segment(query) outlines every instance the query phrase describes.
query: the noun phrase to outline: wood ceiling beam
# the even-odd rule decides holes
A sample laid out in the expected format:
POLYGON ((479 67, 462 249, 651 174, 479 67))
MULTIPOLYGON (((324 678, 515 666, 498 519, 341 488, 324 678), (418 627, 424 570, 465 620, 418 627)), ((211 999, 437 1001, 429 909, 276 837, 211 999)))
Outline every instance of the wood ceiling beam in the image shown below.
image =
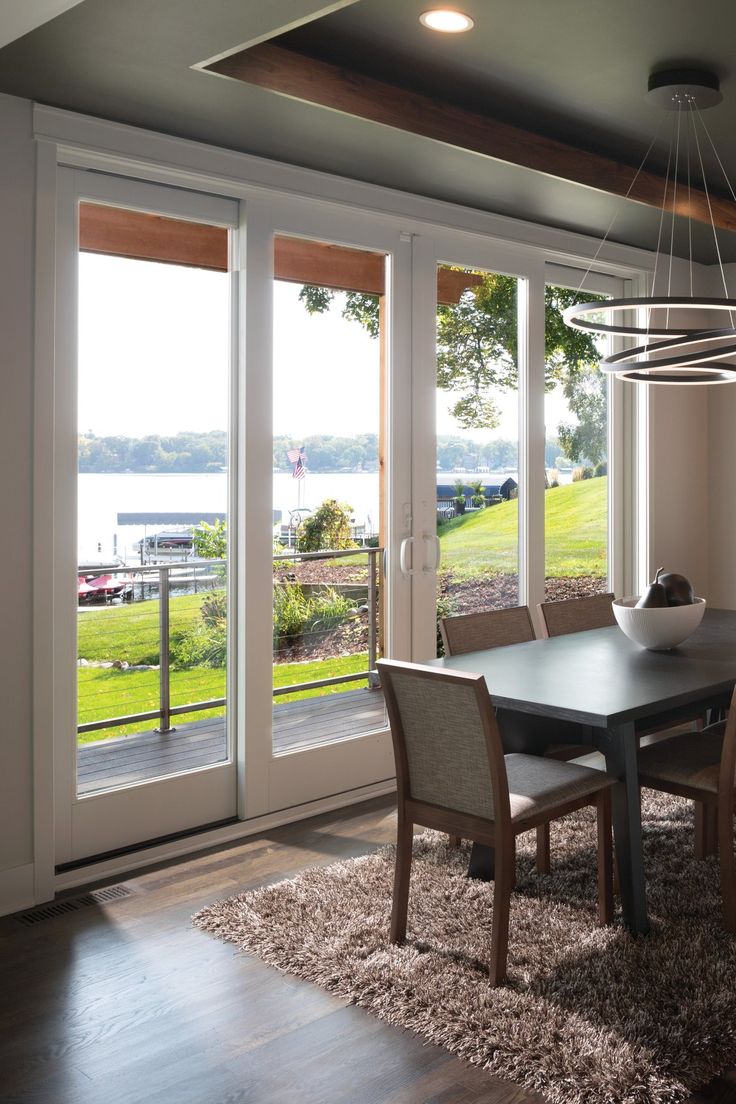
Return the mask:
MULTIPOLYGON (((614 195, 627 196, 635 172, 630 165, 412 91, 269 43, 234 54, 205 67, 208 71, 306 102, 401 130, 614 195)), ((628 198, 661 209, 666 180, 660 173, 641 171, 628 198)), ((729 200, 711 195, 713 218, 717 227, 736 230, 736 205, 729 200)), ((708 197, 703 189, 691 188, 690 213, 694 220, 710 223, 708 197)), ((678 215, 689 214, 682 192, 675 207, 678 215)), ((673 210, 671 190, 666 201, 667 210, 673 210)))
MULTIPOLYGON (((228 272, 228 232, 226 228, 142 212, 89 203, 81 203, 79 219, 79 247, 81 251, 140 260, 194 267, 223 272, 228 272)), ((385 292, 385 258, 383 254, 282 235, 274 237, 274 275, 276 279, 302 284, 312 284, 333 289, 381 295, 385 292)), ((481 276, 441 266, 438 270, 438 301, 442 304, 455 304, 465 289, 481 282, 481 276)))
POLYGON ((228 271, 228 228, 193 222, 142 212, 89 203, 81 203, 79 217, 79 247, 81 251, 206 269, 224 272, 228 271))

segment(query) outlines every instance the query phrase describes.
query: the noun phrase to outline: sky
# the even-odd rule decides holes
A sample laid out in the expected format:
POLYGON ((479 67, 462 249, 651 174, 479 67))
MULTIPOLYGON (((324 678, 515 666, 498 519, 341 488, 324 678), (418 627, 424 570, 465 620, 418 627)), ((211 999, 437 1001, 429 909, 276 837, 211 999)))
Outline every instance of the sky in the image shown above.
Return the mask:
MULTIPOLYGON (((132 437, 227 428, 229 331, 229 277, 223 273, 82 253, 80 257, 79 364, 79 430, 101 436, 120 435, 132 437)), ((297 437, 315 434, 352 435, 378 432, 379 348, 358 323, 342 319, 339 294, 328 314, 310 316, 298 299, 299 285, 276 281, 274 291, 274 434, 297 437)), ((438 391, 437 432, 479 440, 517 436, 517 398, 514 393, 500 396, 501 423, 495 431, 461 431, 448 411, 448 396, 438 391)), ((547 396, 548 436, 566 415, 564 400, 553 393, 547 396)))

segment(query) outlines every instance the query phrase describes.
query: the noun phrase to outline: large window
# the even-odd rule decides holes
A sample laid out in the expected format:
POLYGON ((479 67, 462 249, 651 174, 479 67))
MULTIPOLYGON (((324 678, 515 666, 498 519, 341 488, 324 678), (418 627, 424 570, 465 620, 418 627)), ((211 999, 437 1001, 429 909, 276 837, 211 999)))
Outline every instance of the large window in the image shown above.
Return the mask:
POLYGON ((438 616, 445 616, 515 606, 519 600, 519 518, 518 514, 519 444, 517 278, 470 268, 439 265, 437 283, 437 376, 436 399, 437 450, 436 469, 437 527, 441 553, 437 599, 438 616))
POLYGON ((561 312, 573 303, 591 301, 599 296, 547 284, 545 292, 545 599, 552 602, 609 591, 608 531, 609 527, 609 380, 598 365, 606 350, 606 339, 571 329, 561 322, 561 312))

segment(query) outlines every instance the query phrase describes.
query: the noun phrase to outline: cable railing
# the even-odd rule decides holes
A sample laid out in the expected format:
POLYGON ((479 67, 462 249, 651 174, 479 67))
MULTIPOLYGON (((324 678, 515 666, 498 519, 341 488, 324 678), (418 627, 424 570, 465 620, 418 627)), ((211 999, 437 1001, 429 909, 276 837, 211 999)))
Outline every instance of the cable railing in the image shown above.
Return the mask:
MULTIPOLYGON (((380 547, 362 547, 342 550, 327 550, 315 552, 291 552, 273 556, 274 563, 285 562, 335 561, 363 556, 368 558, 368 577, 366 583, 366 601, 368 617, 367 634, 367 669, 356 672, 299 682, 273 688, 273 697, 340 684, 367 681, 371 689, 379 686, 376 664, 382 648, 383 605, 379 582, 384 550, 380 547)), ((275 586, 301 585, 297 579, 293 582, 275 580, 275 586)), ((328 579, 318 584, 327 589, 334 588, 335 582, 328 579)), ((358 582, 354 587, 360 587, 358 582)))
MULTIPOLYGON (((224 691, 226 640, 225 559, 107 568, 102 575, 78 575, 78 665, 89 672, 81 676, 78 693, 79 735, 157 721, 156 731, 166 735, 176 731, 172 722, 177 717, 226 707, 224 691), (222 647, 215 660, 191 650, 182 656, 182 642, 192 638, 199 647, 214 623, 222 647), (106 671, 114 668, 137 677, 125 679, 106 671), (207 601, 212 605, 212 625, 206 626, 207 601)), ((359 604, 360 612, 351 608, 348 616, 325 628, 319 621, 300 632, 298 645, 291 639, 285 650, 298 652, 324 640, 341 624, 356 624, 357 652, 368 661, 357 670, 272 687, 275 702, 285 695, 359 682, 378 687, 377 660, 382 652, 383 625, 382 548, 360 548, 309 553, 292 550, 274 556, 274 588, 300 587, 319 600, 336 593, 351 595, 341 606, 359 604), (292 577, 282 566, 324 560, 326 570, 307 581, 292 577), (350 572, 352 581, 344 583, 338 567, 343 563, 354 564, 356 556, 366 558, 365 570, 350 572)))
MULTIPOLYGON (((175 731, 171 723, 172 717, 224 707, 227 701, 223 695, 172 705, 171 668, 171 592, 177 588, 193 596, 225 587, 225 559, 207 561, 150 565, 132 569, 128 567, 106 568, 102 575, 78 576, 79 613, 78 652, 90 648, 98 655, 105 650, 108 659, 93 661, 81 656, 78 661, 88 666, 117 667, 122 670, 158 670, 158 708, 120 713, 78 724, 77 731, 81 734, 158 720, 157 732, 167 734, 175 731), (136 625, 132 618, 121 619, 121 627, 117 629, 109 622, 114 615, 111 605, 130 607, 152 604, 154 592, 158 593, 157 631, 154 636, 149 625, 136 625), (119 654, 129 654, 131 647, 153 662, 131 664, 111 655, 116 649, 119 654), (103 579, 103 585, 93 585, 103 579)), ((89 703, 79 691, 79 706, 89 708, 89 703)), ((120 697, 116 687, 107 693, 117 701, 120 697)), ((94 696, 99 703, 105 692, 97 690, 94 696)))

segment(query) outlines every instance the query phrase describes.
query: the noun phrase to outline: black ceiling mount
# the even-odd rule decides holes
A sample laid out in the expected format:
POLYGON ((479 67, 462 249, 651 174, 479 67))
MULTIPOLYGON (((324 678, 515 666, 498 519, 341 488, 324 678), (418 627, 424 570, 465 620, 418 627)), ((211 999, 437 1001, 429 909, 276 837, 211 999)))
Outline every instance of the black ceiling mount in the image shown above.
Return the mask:
POLYGON ((693 103, 701 110, 715 106, 723 100, 719 79, 712 71, 689 68, 678 68, 658 71, 651 74, 648 83, 647 100, 655 106, 667 110, 676 110, 693 103))

